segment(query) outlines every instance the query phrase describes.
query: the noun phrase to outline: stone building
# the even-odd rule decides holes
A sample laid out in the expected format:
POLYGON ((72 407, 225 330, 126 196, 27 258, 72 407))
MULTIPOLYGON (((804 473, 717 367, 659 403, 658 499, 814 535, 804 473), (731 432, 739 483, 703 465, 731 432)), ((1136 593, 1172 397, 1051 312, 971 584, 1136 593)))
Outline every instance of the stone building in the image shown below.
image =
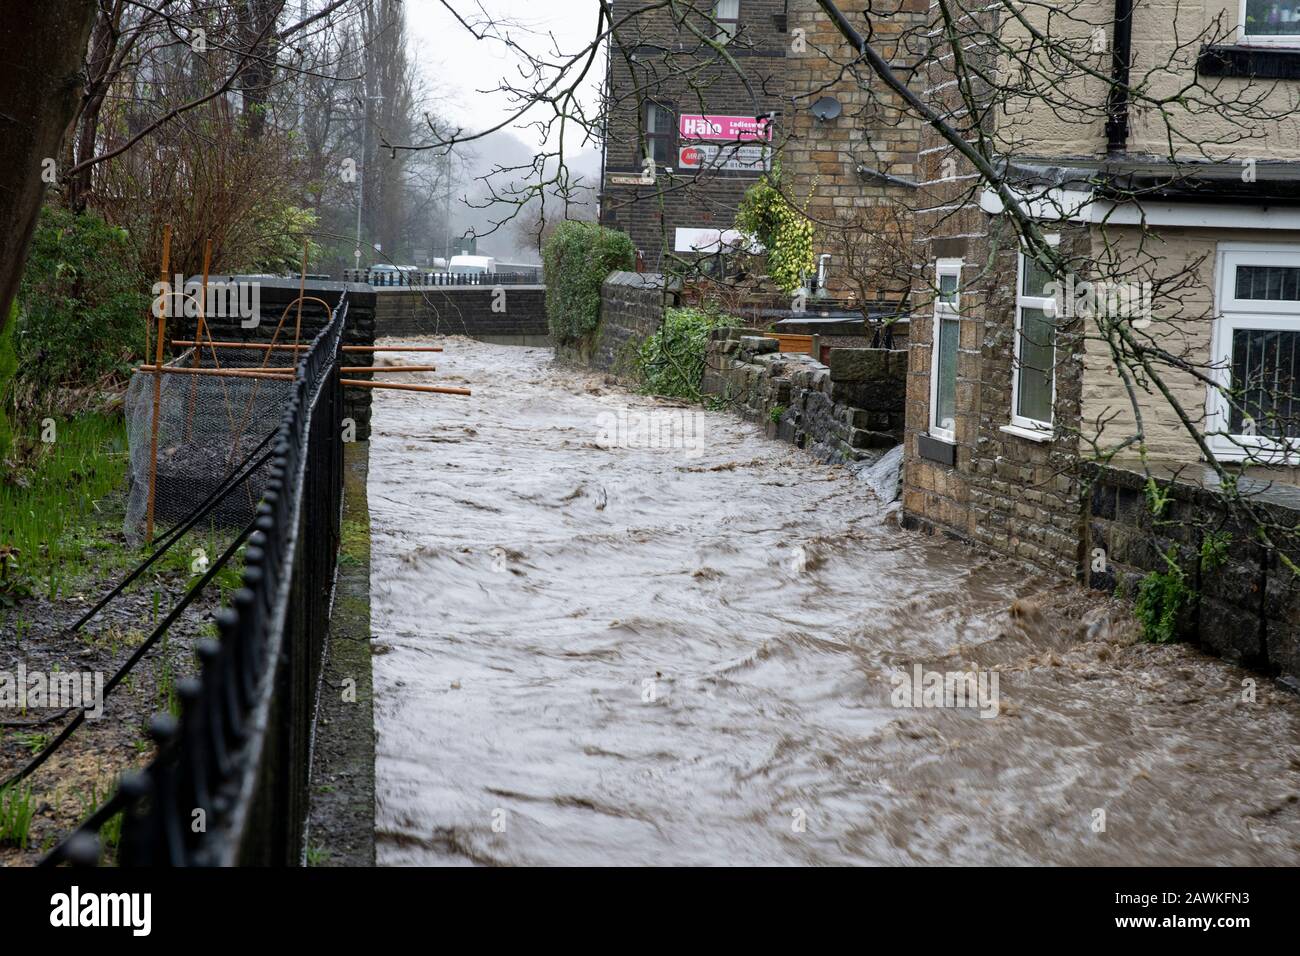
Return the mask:
POLYGON ((719 234, 732 229, 742 193, 769 168, 773 149, 783 137, 781 116, 786 69, 785 0, 693 0, 676 6, 686 12, 678 21, 668 7, 655 7, 638 0, 613 0, 611 6, 617 29, 610 47, 605 90, 607 110, 600 209, 602 223, 629 233, 649 270, 670 270, 674 259, 690 262, 719 251, 719 234), (719 57, 712 42, 723 42, 728 57, 719 57))
MULTIPOLYGON (((1099 586, 1134 589, 1143 577, 1178 567, 1194 596, 1181 627, 1218 653, 1294 676, 1300 674, 1300 600, 1281 548, 1259 548, 1256 529, 1220 497, 1222 471, 1247 508, 1271 509, 1280 527, 1297 526, 1293 463, 1300 321, 1300 120, 1290 108, 1300 55, 1300 11, 1251 0, 1132 6, 1086 0, 1052 26, 1070 32, 1075 66, 1043 85, 1013 63, 988 59, 990 37, 1018 50, 1044 21, 996 20, 988 8, 967 4, 963 27, 964 70, 954 70, 950 47, 932 47, 912 85, 930 110, 986 145, 1000 183, 993 184, 931 124, 922 132, 918 157, 917 276, 911 334, 904 489, 905 524, 946 533, 1099 586), (1227 542, 1218 571, 1206 572, 1205 548, 1227 542), (1202 97, 1156 101, 1196 80, 1202 97), (1020 209, 1030 226, 1018 225, 1009 210, 1020 209), (980 84, 987 77, 1003 78, 999 89, 980 84)), ((950 43, 936 27, 932 44, 950 43)))
MULTIPOLYGON (((788 135, 780 156, 784 184, 794 199, 804 204, 815 228, 814 249, 819 258, 825 256, 826 291, 835 298, 899 301, 908 291, 914 264, 911 247, 916 165, 921 124, 893 92, 881 86, 816 0, 787 0, 789 30, 786 111, 788 135)), ((872 34, 874 47, 903 75, 909 76, 917 57, 898 42, 924 24, 929 0, 891 0, 867 17, 855 8, 849 21, 872 34)))
MULTIPOLYGON (((770 166, 779 166, 781 189, 814 221, 815 301, 793 308, 779 296, 749 295, 747 305, 768 310, 757 321, 803 322, 794 331, 814 334, 847 331, 844 344, 904 343, 912 272, 912 213, 919 122, 893 92, 872 81, 816 0, 701 2, 686 7, 698 13, 676 25, 665 10, 649 10, 624 21, 641 4, 615 3, 615 18, 624 23, 612 48, 606 89, 610 107, 601 208, 602 222, 629 232, 642 254, 645 268, 680 273, 683 263, 697 261, 709 272, 720 263, 707 252, 725 250, 743 192, 770 166), (735 66, 720 60, 699 38, 720 31, 733 15, 738 19, 726 46, 735 66), (759 140, 747 131, 752 113, 769 119, 759 140)), ((898 0, 869 20, 859 11, 855 15, 891 61, 906 72, 916 58, 898 42, 925 21, 926 0, 898 0)))

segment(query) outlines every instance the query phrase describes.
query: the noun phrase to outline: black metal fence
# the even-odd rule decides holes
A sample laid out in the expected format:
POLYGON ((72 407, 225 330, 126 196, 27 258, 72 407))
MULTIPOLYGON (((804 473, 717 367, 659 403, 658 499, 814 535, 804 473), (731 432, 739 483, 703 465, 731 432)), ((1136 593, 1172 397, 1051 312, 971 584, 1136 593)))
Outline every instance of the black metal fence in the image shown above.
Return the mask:
POLYGON ((405 287, 476 286, 538 285, 541 281, 540 270, 467 274, 444 272, 383 270, 367 269, 363 270, 347 269, 343 275, 344 281, 363 283, 378 287, 401 286, 405 287))
POLYGON ((240 537, 247 537, 242 587, 218 617, 220 641, 202 640, 197 649, 202 665, 200 676, 177 683, 182 708, 179 722, 167 716, 155 717, 151 731, 160 749, 146 769, 124 777, 118 791, 45 861, 92 865, 99 859, 99 831, 120 812, 123 816, 117 862, 125 866, 297 865, 303 860, 312 731, 341 527, 343 459, 339 355, 348 309, 346 295, 299 365, 286 413, 272 441, 271 476, 256 515, 240 537))

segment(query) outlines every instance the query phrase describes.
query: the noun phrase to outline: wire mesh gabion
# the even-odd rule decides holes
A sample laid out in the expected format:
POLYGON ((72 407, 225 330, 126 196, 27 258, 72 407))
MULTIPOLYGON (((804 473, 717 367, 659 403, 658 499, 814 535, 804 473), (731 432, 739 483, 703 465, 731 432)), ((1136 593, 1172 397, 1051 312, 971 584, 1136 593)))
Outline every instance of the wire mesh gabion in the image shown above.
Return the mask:
MULTIPOLYGON (((281 422, 294 387, 290 376, 279 379, 188 374, 164 371, 161 376, 154 507, 155 526, 164 528, 176 523, 207 497, 281 422)), ((132 375, 125 402, 129 446, 128 495, 124 531, 129 541, 138 542, 145 533, 150 481, 155 373, 141 370, 132 375)), ((282 369, 295 364, 294 352, 238 348, 203 349, 196 362, 193 349, 182 354, 164 368, 242 370, 282 369)), ((269 461, 223 499, 209 515, 209 521, 224 525, 243 525, 252 518, 269 475, 269 461)))

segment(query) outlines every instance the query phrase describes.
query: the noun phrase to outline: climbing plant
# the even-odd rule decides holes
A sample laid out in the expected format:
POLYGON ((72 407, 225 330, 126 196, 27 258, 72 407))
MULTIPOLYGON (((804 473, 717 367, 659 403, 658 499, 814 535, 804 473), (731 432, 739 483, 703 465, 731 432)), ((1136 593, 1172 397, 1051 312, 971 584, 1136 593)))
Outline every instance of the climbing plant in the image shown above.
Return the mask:
MULTIPOLYGON (((780 164, 774 164, 773 170, 748 189, 742 199, 737 212, 736 228, 751 236, 767 250, 768 275, 783 293, 792 295, 803 286, 807 275, 813 271, 815 264, 813 245, 813 224, 804 211, 793 206, 781 190, 780 164)), ((804 207, 812 196, 811 190, 804 207)))
MULTIPOLYGON (((1139 583, 1135 612, 1142 629, 1144 639, 1154 643, 1171 643, 1177 640, 1179 621, 1184 611, 1197 597, 1197 592, 1188 584, 1188 574, 1179 565, 1176 559, 1177 549, 1172 546, 1162 557, 1166 565, 1166 570, 1149 572, 1139 583)), ((1202 573, 1216 571, 1227 563, 1227 548, 1232 540, 1229 532, 1208 531, 1202 538, 1198 556, 1198 560, 1202 573)), ((1168 501, 1161 502, 1161 511, 1168 501)))

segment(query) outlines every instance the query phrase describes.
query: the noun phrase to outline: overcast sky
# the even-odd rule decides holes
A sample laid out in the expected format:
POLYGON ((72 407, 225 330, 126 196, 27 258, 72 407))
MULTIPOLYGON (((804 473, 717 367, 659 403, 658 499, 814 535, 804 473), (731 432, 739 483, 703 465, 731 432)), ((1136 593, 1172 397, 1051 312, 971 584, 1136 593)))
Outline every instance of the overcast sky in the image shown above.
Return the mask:
MULTIPOLYGON (((502 94, 483 95, 474 91, 496 87, 502 77, 516 73, 517 59, 497 41, 475 41, 439 0, 406 0, 408 27, 411 38, 411 53, 430 82, 443 94, 434 106, 445 116, 476 132, 499 122, 510 114, 509 100, 502 94)), ((553 34, 561 52, 571 55, 590 43, 595 34, 598 6, 594 0, 448 0, 467 21, 481 16, 480 7, 493 17, 519 24, 510 34, 530 50, 549 52, 553 43, 546 34, 553 34)), ((587 101, 592 104, 603 79, 603 68, 591 70, 587 87, 587 101)), ((530 129, 515 129, 514 134, 532 146, 538 143, 538 134, 530 129)))

